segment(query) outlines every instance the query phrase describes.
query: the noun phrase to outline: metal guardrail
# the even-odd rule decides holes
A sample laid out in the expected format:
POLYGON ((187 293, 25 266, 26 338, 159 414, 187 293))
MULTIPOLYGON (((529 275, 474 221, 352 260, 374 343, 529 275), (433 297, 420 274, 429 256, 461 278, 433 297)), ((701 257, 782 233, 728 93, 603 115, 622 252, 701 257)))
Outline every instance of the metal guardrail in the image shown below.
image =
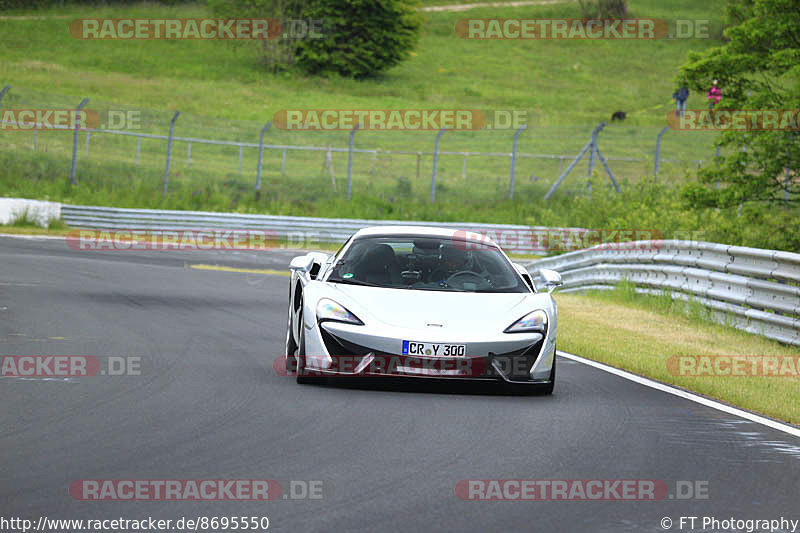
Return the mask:
POLYGON ((707 307, 715 319, 741 329, 789 344, 800 345, 800 254, 694 241, 664 240, 602 245, 533 262, 526 266, 533 275, 543 267, 561 272, 564 284, 559 290, 565 292, 610 288, 624 280, 635 283, 638 292, 671 294, 673 298, 696 301, 707 307))
MULTIPOLYGON (((533 275, 542 267, 561 272, 564 283, 560 290, 565 292, 592 289, 609 289, 624 279, 635 283, 639 292, 660 293, 666 291, 676 298, 696 301, 707 307, 714 317, 735 327, 789 344, 800 345, 800 254, 694 241, 665 240, 605 244, 536 261, 526 266, 533 275)), ((316 243, 342 243, 356 231, 365 227, 382 225, 435 226, 464 230, 490 236, 559 230, 588 231, 580 228, 554 228, 514 225, 384 220, 338 219, 187 211, 176 211, 61 205, 61 218, 70 227, 111 230, 144 230, 157 231, 198 229, 253 230, 270 231, 290 246, 312 246, 316 243)), ((501 241, 506 250, 521 253, 542 253, 536 240, 516 239, 508 244, 501 241)))
POLYGON ((221 229, 230 230, 258 230, 271 232, 279 239, 294 247, 313 246, 317 243, 340 244, 361 228, 373 226, 392 225, 444 227, 478 233, 488 236, 501 243, 508 252, 542 254, 542 249, 535 239, 517 238, 521 233, 544 232, 556 230, 567 232, 586 232, 581 228, 551 228, 534 226, 467 223, 463 222, 430 222, 387 220, 343 219, 207 212, 197 211, 136 209, 65 205, 61 205, 61 219, 68 227, 113 230, 147 230, 156 231, 196 229, 201 230, 221 229), (504 241, 504 234, 512 237, 504 241))

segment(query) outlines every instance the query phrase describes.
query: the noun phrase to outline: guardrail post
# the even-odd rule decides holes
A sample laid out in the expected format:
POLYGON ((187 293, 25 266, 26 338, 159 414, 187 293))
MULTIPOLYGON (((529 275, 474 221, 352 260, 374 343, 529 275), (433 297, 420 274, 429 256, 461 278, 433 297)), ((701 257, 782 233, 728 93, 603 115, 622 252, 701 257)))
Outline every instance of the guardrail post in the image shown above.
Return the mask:
POLYGON ((166 165, 163 189, 163 194, 165 198, 168 193, 169 169, 170 171, 171 154, 173 141, 174 127, 177 120, 181 112, 176 112, 171 121, 170 124, 167 152, 166 165))
POLYGON ((73 186, 77 185, 76 176, 76 171, 77 151, 80 117, 80 110, 89 102, 89 98, 84 98, 75 110, 79 112, 76 113, 73 140, 72 166, 71 169, 71 181, 73 186))
POLYGON ((654 167, 654 181, 658 184, 658 177, 660 162, 660 155, 661 143, 663 135, 669 130, 669 126, 665 126, 660 132, 657 137, 657 138, 654 167))
POLYGON ((360 124, 357 124, 351 131, 349 135, 348 167, 347 190, 347 198, 351 199, 352 179, 353 152, 354 146, 354 136, 356 132, 360 127, 360 124))
POLYGON ((431 201, 435 203, 436 184, 436 180, 438 163, 439 147, 440 139, 447 129, 448 128, 442 128, 438 133, 435 140, 435 145, 433 157, 433 166, 431 188, 431 201))
POLYGON ((264 140, 264 136, 266 132, 271 126, 273 122, 268 122, 260 132, 259 149, 258 157, 257 174, 256 191, 260 191, 261 185, 261 179, 263 156, 264 140))
POLYGON ((514 133, 511 161, 510 176, 509 199, 512 199, 514 194, 515 180, 515 171, 517 156, 518 140, 519 136, 524 129, 526 129, 527 125, 523 125, 514 133))

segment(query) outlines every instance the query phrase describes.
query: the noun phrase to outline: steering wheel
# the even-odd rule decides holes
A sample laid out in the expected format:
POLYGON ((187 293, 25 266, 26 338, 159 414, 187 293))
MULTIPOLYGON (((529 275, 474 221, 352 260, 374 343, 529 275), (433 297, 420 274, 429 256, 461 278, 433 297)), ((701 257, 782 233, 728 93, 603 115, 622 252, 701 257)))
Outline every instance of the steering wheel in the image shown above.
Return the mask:
POLYGON ((449 286, 455 286, 464 289, 463 280, 460 285, 452 283, 454 279, 467 276, 471 277, 477 280, 477 284, 485 284, 488 282, 483 277, 476 273, 472 271, 462 270, 464 271, 459 271, 451 275, 447 278, 446 283, 449 286))

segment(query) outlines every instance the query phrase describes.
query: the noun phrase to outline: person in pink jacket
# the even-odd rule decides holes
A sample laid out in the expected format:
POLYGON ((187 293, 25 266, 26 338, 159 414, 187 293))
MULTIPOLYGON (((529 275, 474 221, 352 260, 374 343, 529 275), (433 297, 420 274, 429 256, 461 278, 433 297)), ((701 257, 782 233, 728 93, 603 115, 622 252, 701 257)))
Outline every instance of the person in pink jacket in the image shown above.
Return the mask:
POLYGON ((709 90, 706 95, 708 100, 709 106, 709 111, 713 110, 713 108, 721 99, 721 89, 717 86, 718 80, 713 78, 712 86, 709 90))

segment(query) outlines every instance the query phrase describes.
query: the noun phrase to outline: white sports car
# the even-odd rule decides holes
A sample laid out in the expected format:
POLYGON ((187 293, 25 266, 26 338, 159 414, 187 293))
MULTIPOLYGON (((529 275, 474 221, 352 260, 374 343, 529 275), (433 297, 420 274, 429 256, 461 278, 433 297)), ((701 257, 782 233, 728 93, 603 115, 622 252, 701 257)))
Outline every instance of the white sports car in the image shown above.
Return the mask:
POLYGON ((334 256, 315 252, 291 260, 285 367, 302 383, 340 376, 393 376, 456 379, 492 380, 506 384, 517 391, 552 393, 555 382, 557 309, 550 292, 562 282, 559 273, 542 269, 538 276, 547 292, 539 292, 525 268, 512 263, 500 247, 482 235, 446 229, 396 226, 382 226, 360 230, 352 236, 334 256))

